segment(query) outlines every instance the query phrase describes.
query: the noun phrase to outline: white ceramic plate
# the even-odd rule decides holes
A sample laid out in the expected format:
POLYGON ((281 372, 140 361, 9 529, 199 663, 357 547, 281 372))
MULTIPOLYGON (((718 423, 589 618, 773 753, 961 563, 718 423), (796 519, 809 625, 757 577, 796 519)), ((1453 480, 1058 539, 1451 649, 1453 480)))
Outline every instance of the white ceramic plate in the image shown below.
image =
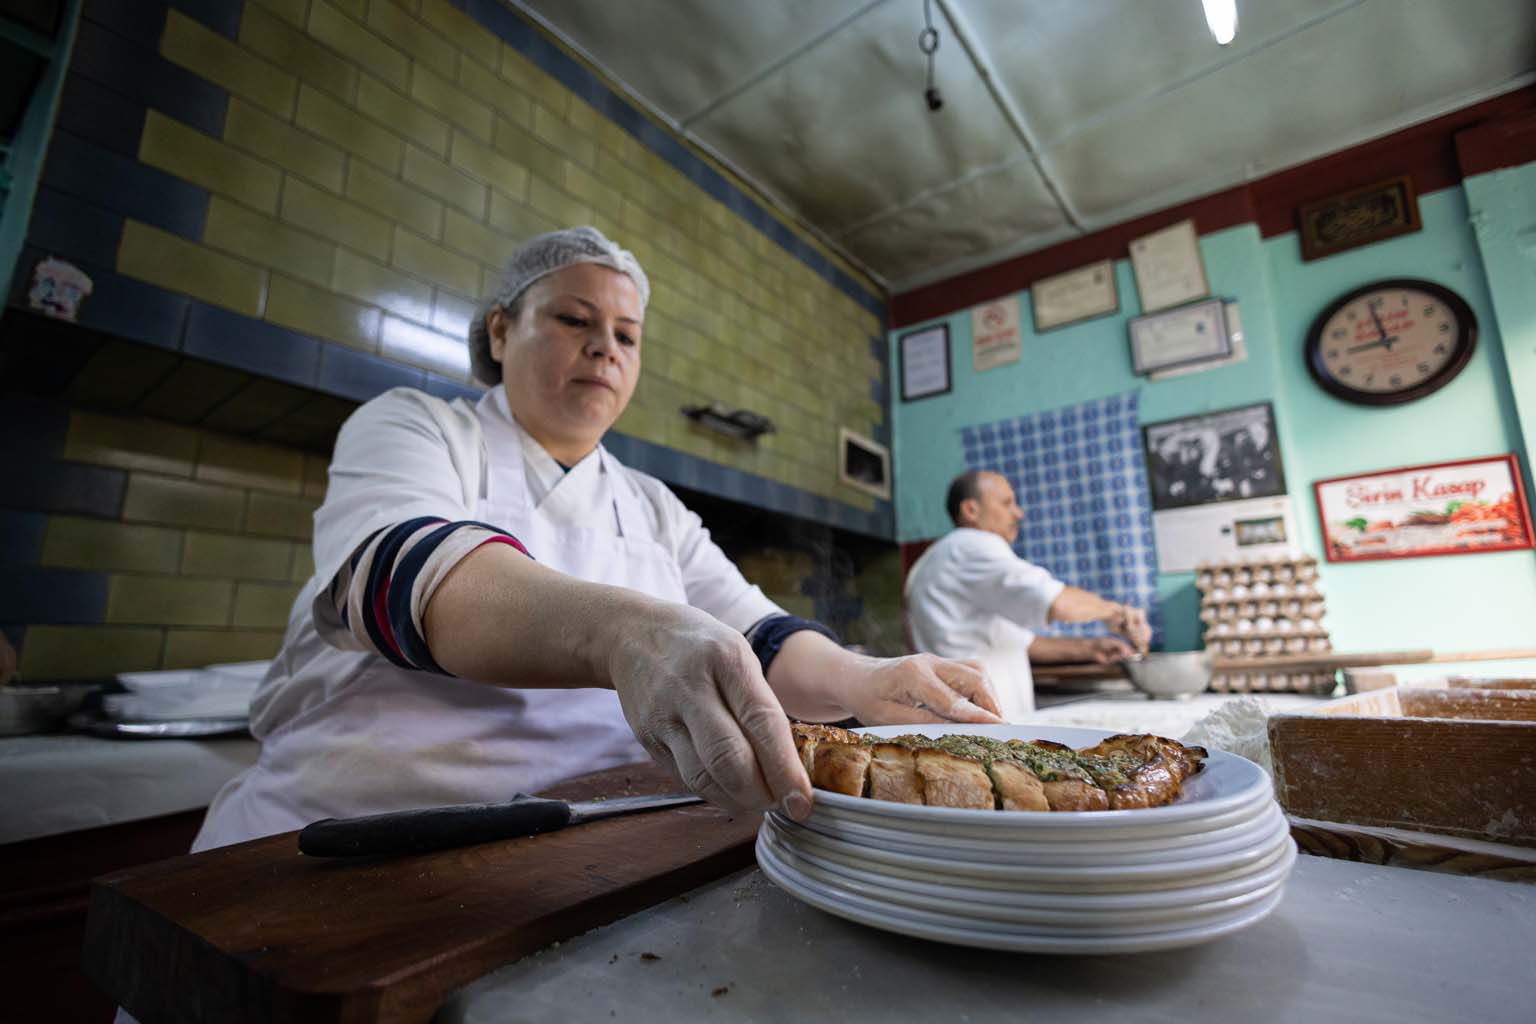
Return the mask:
POLYGON ((1172 887, 1205 875, 1251 866, 1269 854, 1280 840, 1289 838, 1289 823, 1278 810, 1269 820, 1268 829, 1253 836, 1251 841, 1238 849, 1208 856, 1188 857, 1180 856, 1151 863, 1098 865, 1086 866, 987 863, 906 853, 853 844, 821 834, 778 817, 765 818, 764 827, 777 833, 793 848, 805 848, 814 852, 839 853, 860 863, 904 870, 919 876, 969 883, 974 880, 1020 884, 1151 884, 1156 888, 1172 887))
MULTIPOLYGON (((1134 810, 1075 812, 1005 812, 921 806, 849 796, 817 790, 815 812, 847 816, 848 820, 878 827, 900 828, 912 834, 938 835, 950 840, 973 838, 996 841, 1014 833, 1086 840, 1098 835, 1143 838, 1186 834, 1192 824, 1243 808, 1273 794, 1269 776, 1255 763, 1225 751, 1211 751, 1203 770, 1184 784, 1180 799, 1167 806, 1134 810)), ((952 725, 888 726, 860 730, 869 735, 892 736, 915 732, 930 736, 957 733, 999 739, 1046 739, 1076 747, 1089 746, 1113 734, 1107 731, 1033 725, 952 725)))
POLYGON ((1271 913, 1284 894, 1279 889, 1259 903, 1215 922, 1135 935, 1100 937, 1071 937, 1034 933, 1021 928, 1002 930, 957 925, 909 910, 897 909, 850 895, 840 895, 788 869, 759 842, 759 865, 769 878, 802 901, 837 916, 896 933, 959 945, 1010 951, 1066 954, 1103 954, 1152 951, 1204 943, 1250 926, 1271 913))
POLYGON ((1230 825, 1200 821, 1201 828, 1184 834, 1143 839, 1130 839, 1111 836, 1095 837, 1090 841, 1037 840, 1026 835, 1000 840, 965 839, 949 840, 931 834, 912 834, 903 829, 878 827, 827 815, 812 815, 803 826, 817 833, 855 845, 952 860, 1005 864, 1013 863, 1099 865, 1149 863, 1222 852, 1244 846, 1254 834, 1268 829, 1279 808, 1274 799, 1266 798, 1233 814, 1230 825))
POLYGON ((760 832, 759 842, 785 868, 834 892, 844 891, 893 907, 905 907, 944 915, 962 923, 975 922, 983 928, 996 925, 1027 926, 1027 930, 1043 934, 1124 935, 1168 930, 1212 921, 1236 913, 1263 900, 1282 885, 1288 871, 1271 871, 1247 883, 1249 888, 1219 899, 1194 901, 1186 899, 1172 905, 1142 909, 1071 907, 1065 910, 1018 906, 989 898, 988 892, 969 893, 970 899, 897 888, 876 877, 822 867, 815 859, 784 846, 771 832, 760 832))
POLYGON ((1081 880, 1068 882, 1023 881, 1004 877, 991 879, 899 867, 885 864, 862 857, 856 852, 849 854, 837 849, 814 848, 810 844, 789 842, 792 847, 822 860, 840 864, 861 874, 922 884, 939 884, 973 892, 979 891, 1032 897, 1041 894, 1087 895, 1096 894, 1105 896, 1178 892, 1241 880, 1272 866, 1288 851, 1294 851, 1294 842, 1287 836, 1285 841, 1276 843, 1272 851, 1252 863, 1200 876, 1176 880, 1131 881, 1113 880, 1089 883, 1081 880))
MULTIPOLYGON (((1085 913, 1134 913, 1142 911, 1178 910, 1186 906, 1232 898, 1287 878, 1298 854, 1293 842, 1279 847, 1273 859, 1262 861, 1251 871, 1232 873, 1221 881, 1158 890, 1123 892, 1083 892, 1079 886, 1051 891, 1022 888, 1012 890, 916 879, 854 866, 801 849, 793 850, 800 861, 842 878, 878 884, 893 892, 898 891, 959 903, 978 901, 1005 907, 1085 913)), ((781 840, 764 830, 759 833, 777 850, 786 849, 781 840)))

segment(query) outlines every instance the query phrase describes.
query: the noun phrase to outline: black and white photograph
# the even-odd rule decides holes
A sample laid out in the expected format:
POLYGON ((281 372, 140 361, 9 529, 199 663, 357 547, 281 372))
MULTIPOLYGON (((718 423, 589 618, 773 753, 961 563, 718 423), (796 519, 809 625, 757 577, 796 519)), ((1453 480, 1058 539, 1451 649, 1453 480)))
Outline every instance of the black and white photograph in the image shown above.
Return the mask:
POLYGON ((1257 404, 1142 426, 1153 509, 1160 510, 1280 495, 1287 493, 1271 403, 1257 404))

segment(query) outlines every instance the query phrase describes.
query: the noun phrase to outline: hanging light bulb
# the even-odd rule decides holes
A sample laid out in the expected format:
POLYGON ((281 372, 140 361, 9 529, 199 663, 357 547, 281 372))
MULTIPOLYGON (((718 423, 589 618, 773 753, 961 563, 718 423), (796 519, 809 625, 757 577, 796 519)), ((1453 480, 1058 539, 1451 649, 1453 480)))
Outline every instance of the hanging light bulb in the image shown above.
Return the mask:
POLYGON ((1238 20, 1235 0, 1202 0, 1206 21, 1216 42, 1224 46, 1231 43, 1236 35, 1238 20))

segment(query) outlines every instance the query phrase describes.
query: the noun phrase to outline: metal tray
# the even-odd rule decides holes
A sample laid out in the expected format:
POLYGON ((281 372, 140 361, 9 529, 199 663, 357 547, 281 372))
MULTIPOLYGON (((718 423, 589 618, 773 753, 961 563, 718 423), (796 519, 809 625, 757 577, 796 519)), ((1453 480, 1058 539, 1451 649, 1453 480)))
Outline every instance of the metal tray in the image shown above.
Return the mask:
POLYGON ((177 739, 211 737, 249 733, 249 721, 247 717, 148 721, 125 721, 105 716, 98 712, 83 711, 70 716, 67 723, 72 730, 110 738, 155 739, 177 739))

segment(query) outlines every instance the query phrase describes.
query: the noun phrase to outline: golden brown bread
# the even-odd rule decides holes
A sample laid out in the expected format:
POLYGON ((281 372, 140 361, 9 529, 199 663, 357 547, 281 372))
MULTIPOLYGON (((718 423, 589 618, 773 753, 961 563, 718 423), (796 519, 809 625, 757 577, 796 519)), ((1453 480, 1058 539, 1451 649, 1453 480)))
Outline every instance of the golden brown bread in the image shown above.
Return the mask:
POLYGON ((810 778, 813 786, 832 792, 853 796, 864 796, 866 779, 872 755, 871 748, 862 744, 823 740, 816 744, 810 778))
POLYGON ((997 798, 1002 810, 1018 811, 1023 810, 1046 811, 1051 809, 1042 783, 1038 776, 1028 769, 1015 763, 1001 760, 995 760, 986 766, 993 783, 997 798))
POLYGON ((990 779, 980 763, 938 749, 920 749, 915 752, 916 771, 922 780, 925 805, 991 810, 995 805, 995 799, 990 779))
POLYGON ((919 805, 924 803, 923 781, 916 768, 914 751, 895 744, 878 743, 871 746, 872 759, 869 766, 869 798, 919 805))
POLYGON ((1184 778, 1200 771, 1208 752, 1157 736, 1121 734, 1079 751, 1052 741, 997 740, 976 736, 950 735, 932 738, 914 734, 878 739, 832 726, 793 723, 793 732, 798 752, 814 787, 833 792, 896 802, 976 809, 1048 811, 1122 810, 1160 806, 1178 798, 1184 778))

